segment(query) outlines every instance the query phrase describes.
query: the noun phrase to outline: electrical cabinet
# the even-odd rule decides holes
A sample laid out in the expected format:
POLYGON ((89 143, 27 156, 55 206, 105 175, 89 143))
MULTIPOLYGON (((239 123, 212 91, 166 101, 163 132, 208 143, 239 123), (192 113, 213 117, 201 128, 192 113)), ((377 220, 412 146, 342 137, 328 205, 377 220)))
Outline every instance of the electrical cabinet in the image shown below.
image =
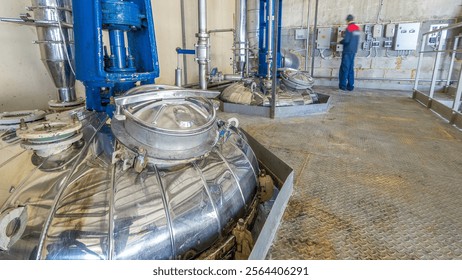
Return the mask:
POLYGON ((419 36, 420 27, 420 23, 399 23, 396 32, 396 37, 394 46, 394 50, 416 50, 419 36))
MULTIPOLYGON (((430 46, 436 46, 441 41, 445 42, 444 41, 446 38, 447 34, 447 30, 443 30, 445 31, 442 31, 435 33, 428 34, 427 41, 427 45, 430 46)), ((448 24, 434 24, 430 26, 430 30, 428 31, 431 31, 443 28, 448 26, 448 24)))
POLYGON ((390 23, 391 24, 387 24, 385 28, 385 37, 388 38, 393 38, 395 34, 396 26, 396 24, 390 23))
POLYGON ((328 27, 324 27, 326 28, 318 28, 317 37, 317 43, 316 48, 319 49, 330 49, 331 44, 332 28, 328 27))

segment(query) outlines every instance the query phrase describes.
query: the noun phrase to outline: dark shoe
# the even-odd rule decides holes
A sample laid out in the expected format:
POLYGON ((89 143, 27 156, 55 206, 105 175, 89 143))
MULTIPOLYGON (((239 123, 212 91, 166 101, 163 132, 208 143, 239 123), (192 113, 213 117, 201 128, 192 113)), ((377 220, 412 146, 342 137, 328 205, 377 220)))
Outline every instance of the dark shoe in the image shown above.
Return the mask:
POLYGON ((339 90, 346 91, 348 89, 340 87, 339 86, 339 90))
POLYGON ((354 86, 353 88, 347 88, 348 91, 353 91, 354 90, 354 86))

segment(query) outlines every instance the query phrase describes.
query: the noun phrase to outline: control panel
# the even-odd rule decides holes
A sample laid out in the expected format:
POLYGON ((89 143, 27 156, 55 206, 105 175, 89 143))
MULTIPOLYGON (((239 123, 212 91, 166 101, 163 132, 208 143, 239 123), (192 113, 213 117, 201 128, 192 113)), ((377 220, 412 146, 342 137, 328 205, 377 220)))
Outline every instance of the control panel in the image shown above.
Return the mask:
POLYGON ((419 38, 420 24, 419 22, 415 23, 399 23, 396 32, 396 37, 394 46, 394 50, 400 50, 398 51, 409 50, 416 50, 419 38))
POLYGON ((319 49, 330 49, 331 45, 331 38, 333 29, 330 27, 325 27, 323 28, 318 28, 317 37, 317 43, 316 48, 319 49))

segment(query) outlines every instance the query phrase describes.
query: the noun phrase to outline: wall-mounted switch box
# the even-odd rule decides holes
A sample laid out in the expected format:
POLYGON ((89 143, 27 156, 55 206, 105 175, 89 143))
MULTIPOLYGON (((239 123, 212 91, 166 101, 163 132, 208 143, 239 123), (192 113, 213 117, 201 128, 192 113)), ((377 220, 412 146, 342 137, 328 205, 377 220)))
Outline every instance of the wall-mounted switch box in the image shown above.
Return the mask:
POLYGON ((370 43, 366 41, 367 42, 363 42, 362 47, 363 50, 369 50, 370 48, 370 43))
POLYGON ((393 38, 395 34, 396 26, 396 24, 390 23, 391 24, 387 24, 385 28, 385 37, 388 38, 393 38))
POLYGON ((295 39, 298 40, 306 40, 307 38, 307 31, 308 33, 307 29, 296 29, 295 32, 295 39))
POLYGON ((382 37, 383 29, 383 25, 379 24, 377 24, 373 26, 372 33, 372 37, 375 38, 380 38, 382 37))
POLYGON ((346 29, 347 28, 343 26, 339 26, 337 29, 337 42, 339 42, 343 39, 344 33, 346 29))

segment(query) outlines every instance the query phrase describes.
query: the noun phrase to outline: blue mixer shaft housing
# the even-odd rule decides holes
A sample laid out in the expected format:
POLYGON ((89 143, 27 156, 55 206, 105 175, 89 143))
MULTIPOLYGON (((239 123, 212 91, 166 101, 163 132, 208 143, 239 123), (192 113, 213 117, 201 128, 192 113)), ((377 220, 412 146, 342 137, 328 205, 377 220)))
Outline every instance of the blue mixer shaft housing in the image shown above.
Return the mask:
POLYGON ((154 83, 155 78, 159 77, 159 65, 152 11, 150 0, 73 0, 74 29, 76 66, 76 78, 85 84, 87 109, 98 111, 106 111, 111 114, 110 98, 123 93, 137 84, 135 83, 147 84, 154 83))

